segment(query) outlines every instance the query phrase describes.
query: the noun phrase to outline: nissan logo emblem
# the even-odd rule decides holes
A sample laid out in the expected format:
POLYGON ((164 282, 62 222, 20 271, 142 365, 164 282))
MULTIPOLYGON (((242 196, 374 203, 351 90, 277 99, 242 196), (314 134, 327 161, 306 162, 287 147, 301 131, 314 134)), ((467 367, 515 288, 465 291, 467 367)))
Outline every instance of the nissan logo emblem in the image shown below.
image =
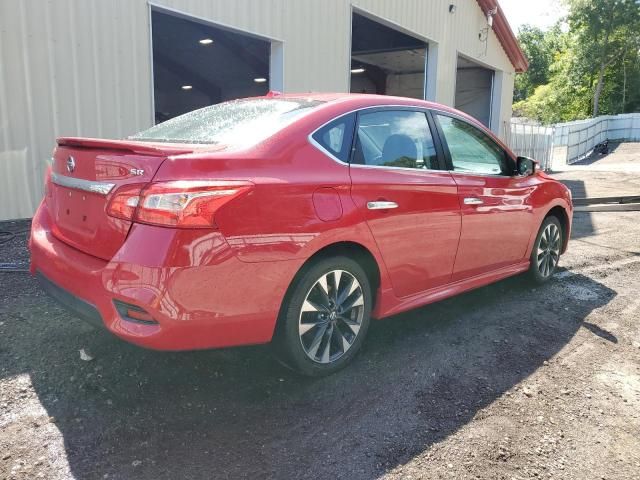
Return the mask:
POLYGON ((69 156, 66 163, 66 167, 68 171, 68 172, 72 172, 75 170, 76 162, 75 164, 75 159, 71 156, 69 156))

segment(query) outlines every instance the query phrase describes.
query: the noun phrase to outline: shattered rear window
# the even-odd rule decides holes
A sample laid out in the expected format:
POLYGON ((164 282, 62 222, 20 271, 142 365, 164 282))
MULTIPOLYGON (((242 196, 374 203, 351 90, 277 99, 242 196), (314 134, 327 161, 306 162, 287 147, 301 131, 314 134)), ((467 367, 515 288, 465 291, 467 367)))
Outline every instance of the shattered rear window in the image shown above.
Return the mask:
POLYGON ((223 144, 231 146, 241 146, 255 144, 267 138, 323 102, 309 99, 245 99, 221 103, 190 112, 169 120, 129 137, 133 140, 177 143, 206 144, 223 144))

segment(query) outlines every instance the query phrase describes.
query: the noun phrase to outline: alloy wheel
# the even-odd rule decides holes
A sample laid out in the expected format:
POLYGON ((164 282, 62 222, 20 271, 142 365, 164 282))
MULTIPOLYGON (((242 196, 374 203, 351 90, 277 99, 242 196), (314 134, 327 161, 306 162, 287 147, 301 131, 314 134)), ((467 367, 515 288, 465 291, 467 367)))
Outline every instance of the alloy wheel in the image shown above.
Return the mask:
POLYGON ((331 363, 343 356, 353 344, 359 334, 363 319, 364 309, 364 297, 362 288, 355 276, 344 270, 333 270, 324 274, 316 281, 307 294, 301 308, 299 319, 299 337, 304 351, 309 358, 315 362, 325 364, 331 363))
POLYGON ((537 248, 537 267, 541 276, 546 278, 552 274, 558 262, 560 253, 560 241, 561 241, 559 228, 554 223, 550 223, 546 227, 540 237, 537 248))

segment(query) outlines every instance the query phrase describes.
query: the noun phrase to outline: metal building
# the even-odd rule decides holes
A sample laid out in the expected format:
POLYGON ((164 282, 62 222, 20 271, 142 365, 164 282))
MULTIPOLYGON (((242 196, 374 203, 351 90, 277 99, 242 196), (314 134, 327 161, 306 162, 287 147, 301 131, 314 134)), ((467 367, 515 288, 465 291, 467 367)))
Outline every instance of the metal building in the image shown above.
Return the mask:
POLYGON ((287 92, 348 91, 409 96, 437 101, 471 113, 499 134, 511 114, 514 73, 527 69, 526 61, 496 0, 0 0, 0 219, 31 217, 42 195, 42 178, 57 135, 120 138, 186 111, 228 99, 262 94, 271 89, 287 92))

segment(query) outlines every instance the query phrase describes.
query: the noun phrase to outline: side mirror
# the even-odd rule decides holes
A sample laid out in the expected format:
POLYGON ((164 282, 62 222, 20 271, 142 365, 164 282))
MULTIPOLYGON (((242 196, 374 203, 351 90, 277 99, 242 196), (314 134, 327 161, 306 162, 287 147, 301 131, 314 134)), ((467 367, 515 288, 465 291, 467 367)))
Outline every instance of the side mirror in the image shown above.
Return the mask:
POLYGON ((517 163, 516 174, 520 176, 528 176, 532 175, 535 171, 537 162, 530 158, 521 156, 517 158, 517 163))

